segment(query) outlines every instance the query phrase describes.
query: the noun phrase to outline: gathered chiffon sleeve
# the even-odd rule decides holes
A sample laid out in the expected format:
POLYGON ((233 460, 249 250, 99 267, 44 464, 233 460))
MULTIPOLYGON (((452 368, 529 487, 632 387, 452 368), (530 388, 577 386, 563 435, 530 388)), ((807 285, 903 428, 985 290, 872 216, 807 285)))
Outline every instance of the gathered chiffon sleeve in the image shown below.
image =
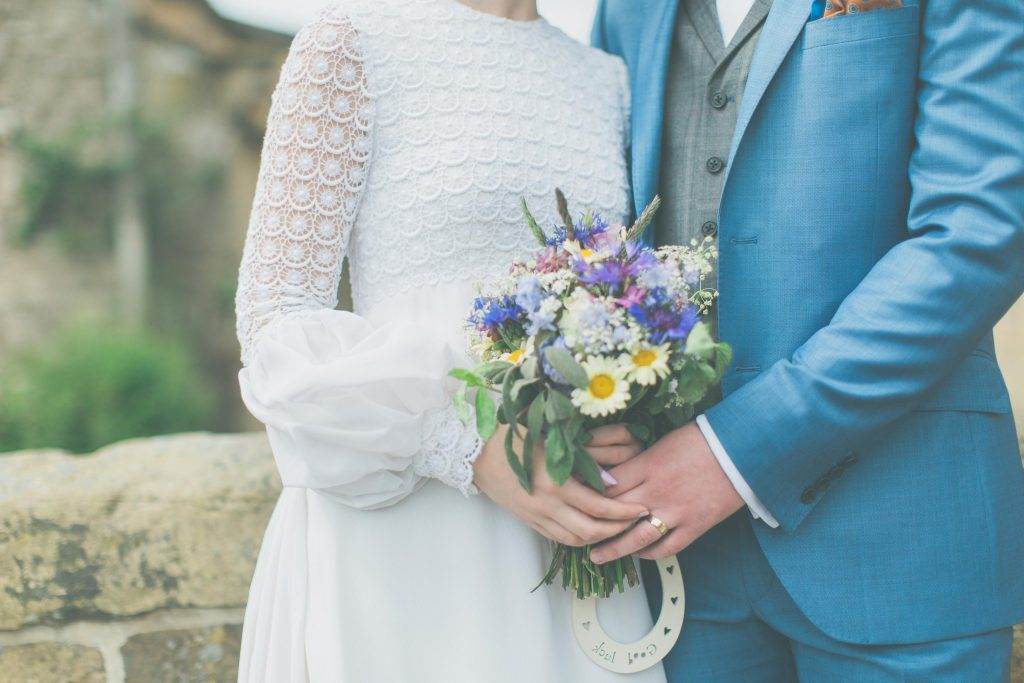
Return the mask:
POLYGON ((458 361, 458 353, 445 340, 426 335, 410 324, 394 323, 375 326, 354 313, 336 310, 341 269, 373 157, 373 102, 358 32, 340 9, 332 7, 299 32, 293 44, 273 97, 258 183, 240 271, 236 302, 238 335, 242 350, 241 393, 248 410, 265 425, 284 486, 314 488, 351 507, 370 509, 394 504, 414 491, 425 478, 435 478, 466 493, 472 493, 472 464, 482 445, 473 428, 459 421, 449 395, 447 373, 458 361))

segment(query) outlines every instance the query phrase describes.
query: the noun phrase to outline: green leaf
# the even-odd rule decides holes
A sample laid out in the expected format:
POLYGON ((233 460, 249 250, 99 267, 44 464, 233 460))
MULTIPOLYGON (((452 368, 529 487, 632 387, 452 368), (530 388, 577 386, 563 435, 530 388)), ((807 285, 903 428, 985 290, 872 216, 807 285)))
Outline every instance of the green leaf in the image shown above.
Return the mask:
POLYGON ((715 344, 715 352, 714 356, 715 368, 718 374, 719 379, 724 375, 727 368, 731 365, 733 358, 733 351, 730 345, 723 342, 715 344))
POLYGON ((537 380, 524 378, 515 381, 512 386, 510 394, 514 402, 519 403, 522 390, 536 383, 537 380))
POLYGON ((634 438, 643 443, 647 443, 651 436, 652 431, 651 431, 650 427, 639 424, 632 423, 626 425, 627 429, 634 438))
POLYGON ((565 436, 562 429, 556 426, 549 430, 545 444, 547 470, 553 481, 560 486, 564 484, 571 475, 574 461, 573 453, 566 442, 565 436))
POLYGON ((486 441, 493 435, 497 428, 497 420, 495 404, 488 390, 484 389, 478 389, 475 401, 477 430, 480 438, 486 441))
POLYGON ((532 214, 526 201, 525 197, 521 197, 520 202, 520 207, 527 225, 541 246, 546 246, 547 242, 547 238, 542 229, 532 214))
POLYGON ((575 415, 567 421, 563 423, 562 428, 564 433, 565 439, 567 443, 579 443, 584 444, 590 440, 589 434, 583 430, 584 424, 584 417, 575 415))
POLYGON ((543 394, 538 394, 531 404, 527 414, 526 435, 524 449, 526 469, 532 474, 533 456, 534 448, 539 444, 543 442, 543 436, 544 424, 543 419, 545 398, 543 394))
POLYGON ((475 373, 490 383, 500 383, 503 379, 505 373, 513 367, 513 364, 506 361, 492 361, 479 366, 475 373))
POLYGON ((713 366, 705 362, 701 362, 697 364, 702 374, 709 385, 713 384, 718 380, 718 376, 713 366))
POLYGON ((677 396, 683 401, 689 403, 695 403, 704 397, 707 391, 708 382, 698 362, 694 361, 688 361, 682 368, 677 376, 678 383, 677 396))
POLYGON ((528 471, 520 460, 514 449, 514 440, 515 430, 511 427, 506 434, 505 441, 505 447, 507 459, 511 467, 516 475, 521 485, 527 492, 531 492, 532 488, 528 471))
POLYGON ((548 398, 546 406, 546 416, 549 422, 557 422, 570 419, 575 413, 574 407, 570 399, 560 392, 556 390, 551 390, 548 394, 548 398))
POLYGON ((502 409, 506 422, 511 425, 515 425, 517 418, 517 412, 515 409, 515 404, 511 394, 512 387, 517 378, 516 370, 514 368, 505 375, 502 386, 502 409))
POLYGON ((557 347, 548 347, 545 352, 545 358, 551 366, 571 384, 576 387, 582 389, 586 389, 589 385, 589 379, 586 372, 567 350, 557 347))
POLYGON ((540 379, 538 372, 538 364, 536 356, 530 356, 521 364, 521 373, 524 378, 531 379, 540 379))
POLYGON ((478 375, 474 372, 466 369, 457 368, 449 371, 449 376, 464 382, 467 386, 481 388, 485 388, 489 385, 486 380, 478 375))
POLYGON ((680 427, 690 422, 693 417, 693 410, 692 406, 682 407, 673 406, 665 410, 665 415, 674 427, 680 427))
POLYGON ((530 406, 527 417, 527 428, 532 435, 539 436, 542 434, 544 426, 544 419, 546 403, 545 394, 539 394, 533 401, 530 406))
POLYGON ((453 398, 453 405, 459 418, 464 424, 468 424, 472 416, 470 407, 466 393, 466 387, 462 385, 453 398))
POLYGON ((576 447, 573 469, 575 473, 582 477, 585 482, 592 488, 603 493, 605 490, 605 485, 600 473, 600 469, 587 450, 581 447, 576 447))
POLYGON ((696 324, 689 334, 687 338, 685 353, 692 356, 705 360, 710 360, 714 352, 715 344, 706 323, 701 322, 696 324))

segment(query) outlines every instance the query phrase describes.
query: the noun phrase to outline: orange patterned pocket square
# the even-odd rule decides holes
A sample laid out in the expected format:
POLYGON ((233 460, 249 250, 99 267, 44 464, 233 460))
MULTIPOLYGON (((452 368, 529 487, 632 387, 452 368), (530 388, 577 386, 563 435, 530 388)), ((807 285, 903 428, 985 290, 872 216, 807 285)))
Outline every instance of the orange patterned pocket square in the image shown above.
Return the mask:
POLYGON ((903 6, 902 0, 828 0, 825 5, 825 9, 823 18, 827 19, 843 15, 853 15, 859 13, 882 9, 895 9, 903 6))

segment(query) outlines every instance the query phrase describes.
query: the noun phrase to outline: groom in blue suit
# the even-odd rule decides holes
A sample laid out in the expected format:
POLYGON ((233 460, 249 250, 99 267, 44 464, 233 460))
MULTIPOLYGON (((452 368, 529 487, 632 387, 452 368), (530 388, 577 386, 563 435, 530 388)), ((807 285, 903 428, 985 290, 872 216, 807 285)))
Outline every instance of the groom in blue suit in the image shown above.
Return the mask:
POLYGON ((637 551, 649 559, 678 553, 687 583, 687 622, 666 666, 671 681, 1003 681, 1008 675, 1013 623, 1024 619, 1024 475, 1007 393, 994 353, 992 327, 1024 290, 1024 2, 1011 0, 601 0, 594 29, 594 44, 625 59, 632 82, 632 178, 637 209, 659 192, 667 201, 652 240, 715 239, 720 252, 716 325, 736 353, 719 400, 697 419, 611 472, 619 482, 609 493, 645 504, 665 525, 644 522, 592 551, 597 562, 637 551))

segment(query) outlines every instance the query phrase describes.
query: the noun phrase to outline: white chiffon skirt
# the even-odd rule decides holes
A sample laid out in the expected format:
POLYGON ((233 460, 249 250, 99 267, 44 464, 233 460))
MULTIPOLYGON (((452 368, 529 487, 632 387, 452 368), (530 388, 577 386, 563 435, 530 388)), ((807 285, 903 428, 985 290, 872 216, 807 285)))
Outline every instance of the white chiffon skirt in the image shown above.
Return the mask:
MULTIPOLYGON (((598 683, 604 681, 664 682, 661 666, 625 677, 600 669, 578 648, 570 629, 571 595, 556 585, 529 592, 545 571, 550 554, 547 542, 482 496, 468 499, 440 483, 430 482, 397 506, 372 511, 354 510, 309 489, 285 488, 267 530, 251 588, 243 635, 239 680, 247 682, 459 682, 520 683, 529 682, 598 683)), ((650 629, 652 621, 641 587, 602 602, 599 616, 608 633, 622 641, 635 640, 650 629)))
MULTIPOLYGON (((447 338, 443 346, 454 351, 465 347, 460 328, 474 291, 470 283, 454 283, 423 289, 360 316, 332 312, 314 320, 299 319, 277 330, 241 378, 247 403, 268 425, 285 486, 268 526, 252 582, 242 637, 239 678, 242 682, 387 683, 598 683, 629 680, 639 683, 664 683, 661 666, 626 677, 599 668, 579 649, 570 627, 572 596, 557 585, 530 592, 547 569, 552 545, 483 495, 467 497, 436 480, 414 481, 404 467, 410 449, 406 414, 429 401, 411 392, 426 377, 444 378, 448 369, 439 366, 448 351, 413 351, 408 330, 425 339, 447 338), (302 487, 319 476, 325 486, 302 487)), ((651 629, 652 621, 642 587, 601 602, 600 618, 608 633, 622 642, 634 641, 651 629)))

